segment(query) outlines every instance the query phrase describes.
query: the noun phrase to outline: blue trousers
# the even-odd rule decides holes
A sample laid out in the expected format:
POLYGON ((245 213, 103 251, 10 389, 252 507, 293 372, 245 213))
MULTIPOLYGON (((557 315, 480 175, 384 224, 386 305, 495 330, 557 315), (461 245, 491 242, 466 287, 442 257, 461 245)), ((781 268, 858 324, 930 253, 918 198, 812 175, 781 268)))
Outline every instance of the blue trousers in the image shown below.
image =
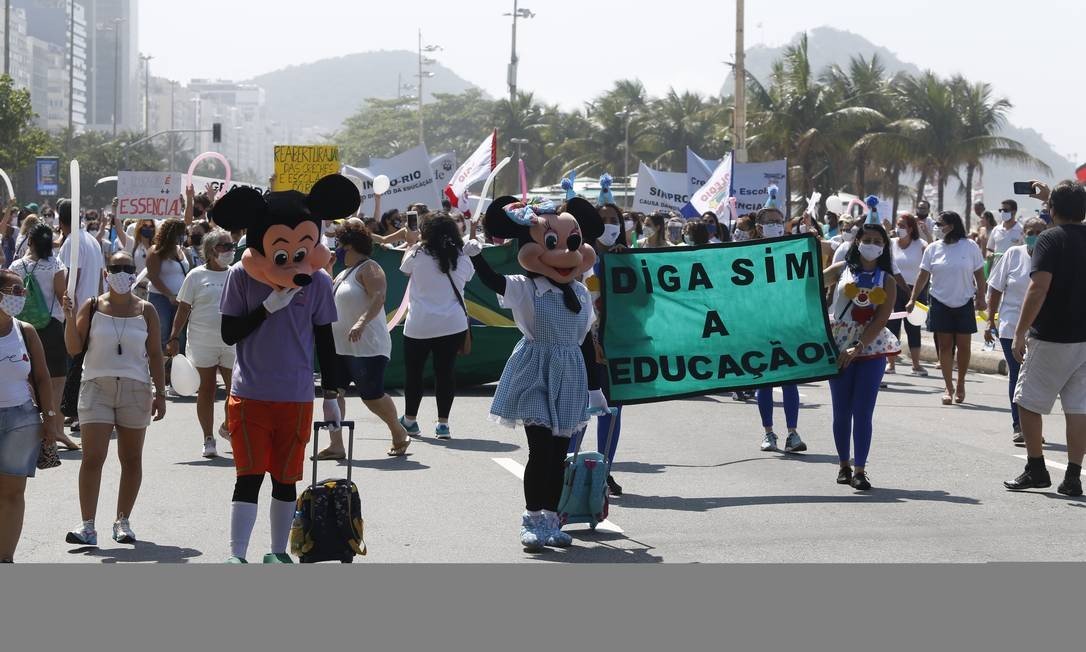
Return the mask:
MULTIPOLYGON (((793 384, 782 386, 784 411, 786 420, 786 426, 790 431, 798 428, 799 403, 799 396, 798 387, 793 384)), ((757 390, 757 401, 763 427, 773 428, 773 413, 774 401, 772 387, 764 387, 757 390)))
POLYGON ((1003 350, 1008 370, 1008 384, 1012 421, 1012 426, 1017 428, 1020 424, 1018 407, 1014 400, 1014 396, 1021 366, 1014 356, 1012 348, 1013 340, 1008 338, 1000 338, 999 340, 1003 350))
POLYGON ((854 460, 857 467, 865 467, 872 439, 872 417, 881 381, 885 371, 886 362, 883 357, 852 362, 836 376, 829 380, 833 412, 833 431, 836 448, 841 462, 848 462, 850 455, 850 443, 855 442, 854 460))

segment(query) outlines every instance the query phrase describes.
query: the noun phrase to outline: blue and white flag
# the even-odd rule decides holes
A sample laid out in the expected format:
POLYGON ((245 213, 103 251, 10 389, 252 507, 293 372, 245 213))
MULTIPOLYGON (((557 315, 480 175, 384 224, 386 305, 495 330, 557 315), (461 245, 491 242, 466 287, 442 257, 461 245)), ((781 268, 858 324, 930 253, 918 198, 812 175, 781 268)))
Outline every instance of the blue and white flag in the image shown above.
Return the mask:
POLYGON ((709 211, 714 213, 728 224, 731 220, 725 217, 728 210, 728 200, 731 195, 733 171, 732 154, 730 153, 720 161, 702 186, 695 191, 691 193, 690 200, 680 211, 685 218, 697 217, 709 211))

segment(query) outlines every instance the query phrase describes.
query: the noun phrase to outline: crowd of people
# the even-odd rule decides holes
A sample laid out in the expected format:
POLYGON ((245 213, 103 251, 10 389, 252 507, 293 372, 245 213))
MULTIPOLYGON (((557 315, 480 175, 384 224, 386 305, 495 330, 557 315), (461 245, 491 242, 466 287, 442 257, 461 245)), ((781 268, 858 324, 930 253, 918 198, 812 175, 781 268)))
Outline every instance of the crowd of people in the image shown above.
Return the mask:
MULTIPOLYGON (((602 309, 594 277, 603 258, 619 250, 711 245, 811 233, 820 243, 826 303, 841 372, 829 381, 839 482, 864 492, 873 488, 867 471, 878 394, 907 348, 912 375, 928 376, 921 359, 923 328, 900 317, 924 304, 944 385, 942 404, 964 403, 973 337, 981 314, 987 341, 1000 343, 1007 363, 1011 437, 1027 449, 1027 469, 1005 487, 1014 490, 1051 486, 1042 451, 1041 419, 1060 397, 1067 424, 1068 468, 1059 492, 1078 496, 1086 430, 1086 291, 1078 280, 1086 271, 1086 190, 1077 182, 1033 183, 1033 196, 1045 203, 1040 216, 1023 219, 1014 200, 1002 201, 998 219, 980 203, 973 207, 979 228, 971 233, 955 211, 932 212, 926 201, 885 221, 860 214, 787 215, 775 204, 725 221, 711 211, 691 220, 670 212, 636 213, 606 201, 524 202, 502 197, 476 218, 445 205, 433 212, 423 204, 363 216, 328 184, 319 203, 269 193, 266 214, 296 211, 271 227, 238 217, 255 206, 253 197, 186 189, 185 214, 160 221, 117 219, 114 207, 72 216, 71 205, 10 207, 0 222, 4 266, 0 286, 0 561, 12 562, 22 523, 26 483, 59 447, 82 452, 77 490, 82 521, 64 537, 71 544, 97 546, 96 516, 104 463, 114 432, 122 469, 111 537, 122 544, 137 541, 130 521, 142 481, 142 455, 146 429, 166 414, 172 359, 183 353, 199 375, 196 410, 202 457, 218 456, 216 437, 230 443, 238 475, 231 506, 231 561, 244 564, 263 474, 272 475, 272 550, 265 562, 283 562, 290 519, 313 407, 313 362, 320 368, 323 418, 337 425, 346 418, 352 384, 363 405, 389 428, 389 457, 406 456, 412 437, 421 437, 425 368, 430 361, 434 378, 434 437, 451 439, 457 357, 470 348, 471 321, 463 291, 474 276, 496 293, 523 335, 496 387, 491 419, 524 428, 529 449, 520 537, 526 550, 571 544, 556 516, 564 460, 596 415, 598 449, 613 462, 621 433, 622 408, 611 397, 597 331, 602 309), (385 391, 385 370, 394 362, 385 306, 388 280, 372 256, 378 246, 403 251, 399 272, 410 279, 403 348, 404 394, 402 407, 385 391), (489 246, 516 246, 523 275, 497 275, 480 254, 489 246), (67 294, 71 248, 80 247, 75 293, 67 294), (320 226, 304 247, 293 241, 311 218, 320 226), (219 382, 228 392, 221 419, 215 417, 219 382), (340 215, 310 215, 308 205, 333 206, 340 215), (316 269, 300 273, 307 256, 316 269)), ((736 400, 756 399, 762 427, 761 451, 799 453, 808 449, 799 432, 800 395, 795 385, 734 390, 736 400), (773 413, 775 389, 783 396, 785 439, 781 450, 773 413)), ((347 453, 338 427, 317 460, 341 460, 347 453)), ((620 497, 623 488, 609 475, 609 493, 620 497)))

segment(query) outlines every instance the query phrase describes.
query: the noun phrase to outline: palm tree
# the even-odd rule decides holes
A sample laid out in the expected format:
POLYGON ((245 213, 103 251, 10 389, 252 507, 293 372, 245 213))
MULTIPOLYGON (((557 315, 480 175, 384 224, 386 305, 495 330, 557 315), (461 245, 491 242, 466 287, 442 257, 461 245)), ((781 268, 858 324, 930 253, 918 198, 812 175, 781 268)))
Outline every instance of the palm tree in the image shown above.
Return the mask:
POLYGON ((662 166, 675 170, 685 168, 687 147, 692 148, 712 157, 721 149, 721 136, 727 134, 727 111, 722 101, 717 98, 706 100, 696 93, 689 92, 679 93, 671 88, 666 96, 652 102, 650 106, 650 121, 652 133, 649 139, 656 155, 652 166, 662 166))
POLYGON ((929 179, 934 179, 937 190, 937 210, 943 210, 946 185, 951 177, 957 177, 957 171, 967 157, 962 143, 964 127, 952 87, 930 71, 926 71, 917 76, 904 75, 899 80, 896 88, 908 116, 918 121, 914 134, 918 141, 922 156, 912 164, 918 170, 917 201, 921 199, 922 192, 929 179))

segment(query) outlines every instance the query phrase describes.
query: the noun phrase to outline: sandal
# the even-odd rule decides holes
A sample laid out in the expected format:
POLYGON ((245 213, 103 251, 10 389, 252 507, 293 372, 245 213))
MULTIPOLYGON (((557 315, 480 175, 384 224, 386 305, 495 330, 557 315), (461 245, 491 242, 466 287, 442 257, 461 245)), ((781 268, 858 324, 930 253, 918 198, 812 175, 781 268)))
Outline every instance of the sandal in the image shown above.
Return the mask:
POLYGON ((954 402, 960 404, 964 402, 965 398, 965 394, 964 389, 963 391, 959 391, 955 393, 954 402))
POLYGON ((394 441, 393 446, 385 454, 391 457, 404 456, 411 442, 410 436, 406 436, 402 444, 396 445, 394 441))
MULTIPOLYGON (((315 459, 319 461, 334 460, 346 460, 346 454, 342 452, 334 452, 328 449, 323 450, 318 452, 315 459)), ((310 456, 310 461, 314 460, 314 456, 310 456)))
POLYGON ((65 451, 77 451, 81 450, 80 445, 70 441, 68 442, 57 442, 58 449, 65 451))

